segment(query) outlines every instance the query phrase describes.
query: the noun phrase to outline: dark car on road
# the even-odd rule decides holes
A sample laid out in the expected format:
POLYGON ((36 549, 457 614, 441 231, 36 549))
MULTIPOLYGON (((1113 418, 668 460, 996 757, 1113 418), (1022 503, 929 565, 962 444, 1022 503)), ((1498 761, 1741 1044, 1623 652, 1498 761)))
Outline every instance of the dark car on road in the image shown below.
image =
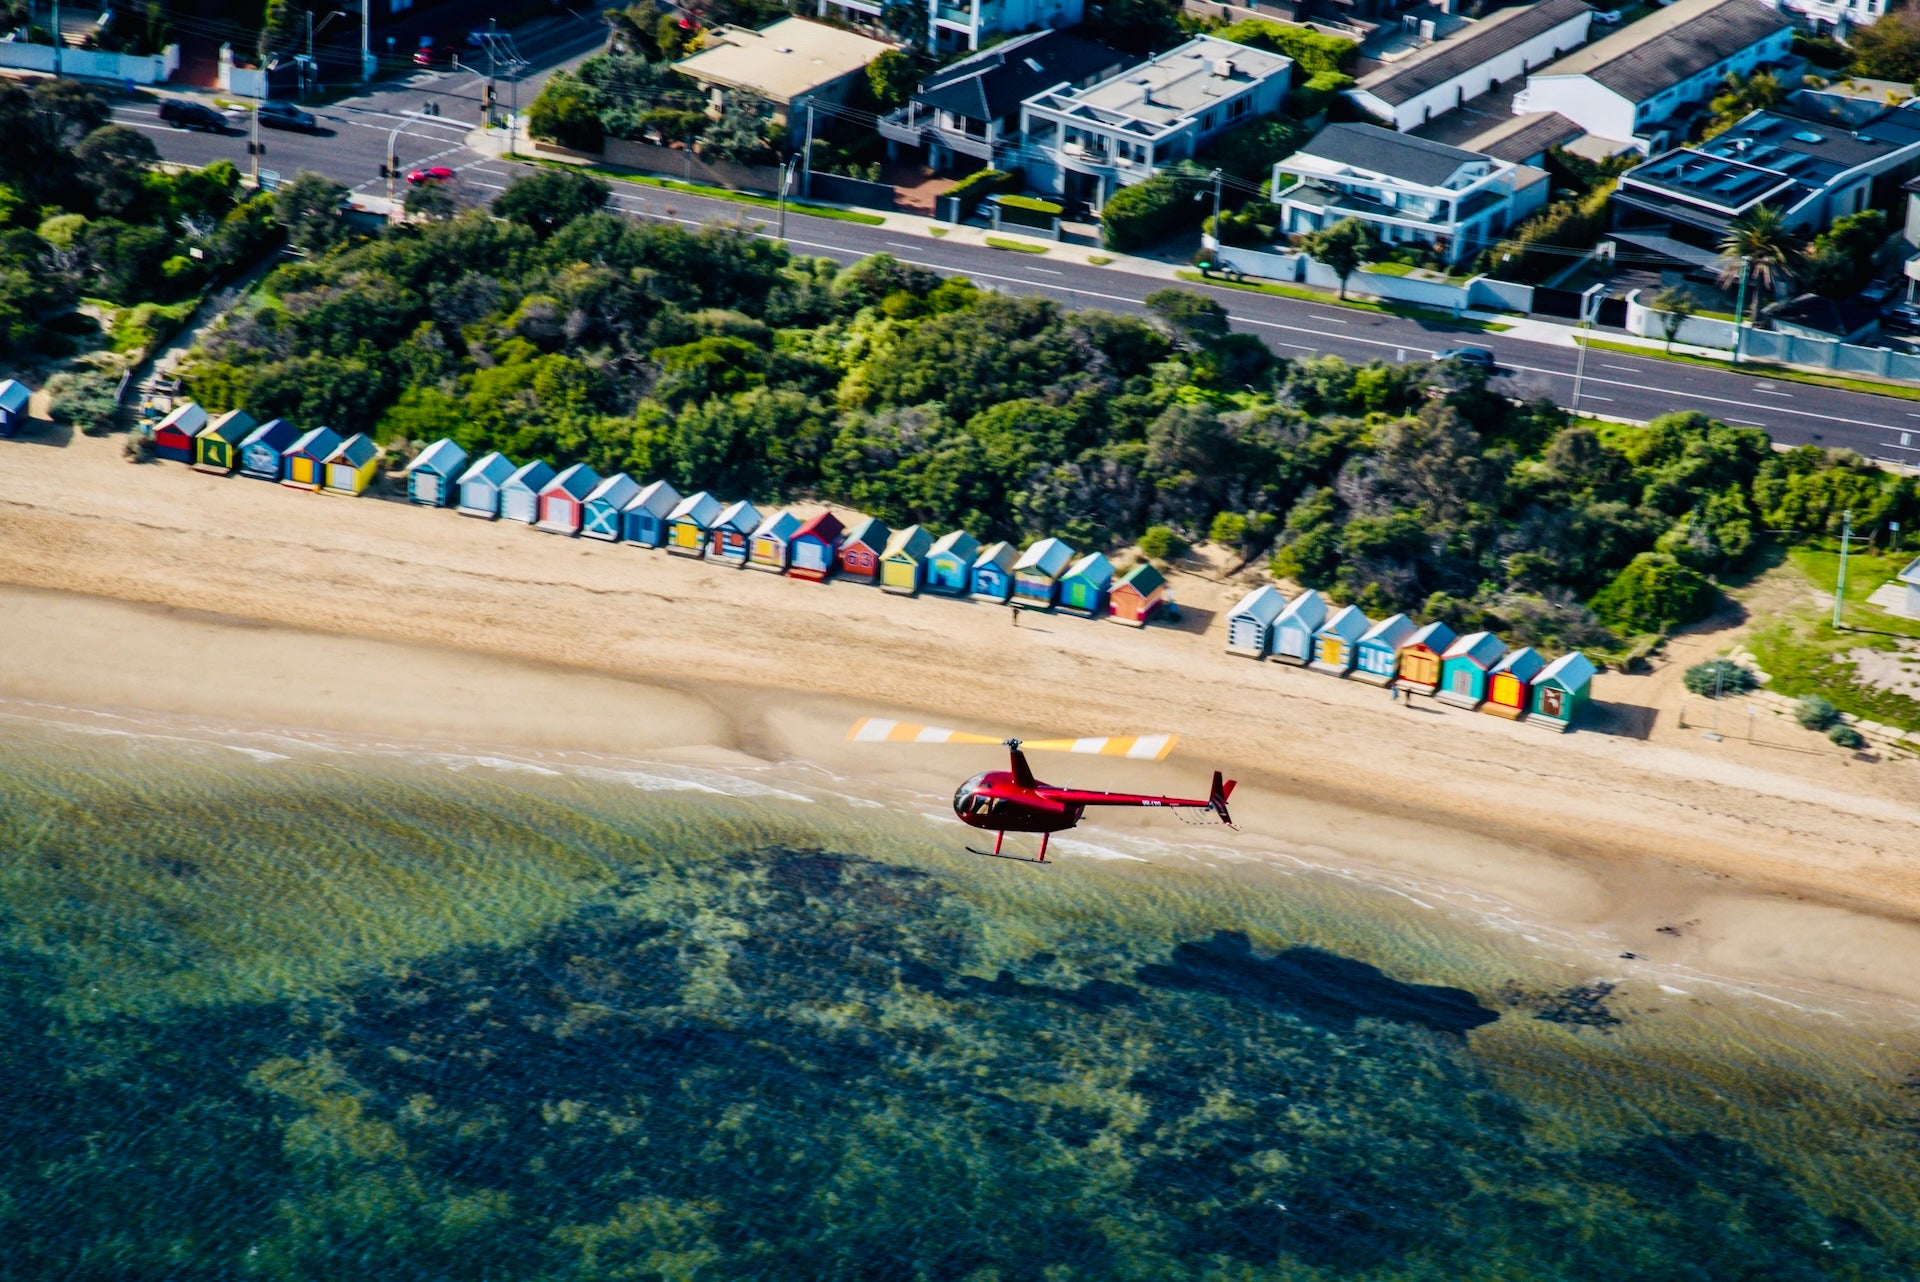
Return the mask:
POLYGON ((259 124, 266 127, 313 132, 317 127, 316 117, 289 103, 269 100, 258 107, 259 124))
POLYGON ((200 103, 187 100, 167 99, 161 103, 158 112, 159 118, 164 122, 183 129, 201 129, 213 132, 225 132, 229 126, 229 120, 221 113, 200 103))
POLYGON ((1460 346, 1435 352, 1434 360, 1441 363, 1458 363, 1491 370, 1496 369, 1496 360, 1494 354, 1487 348, 1475 346, 1460 346))

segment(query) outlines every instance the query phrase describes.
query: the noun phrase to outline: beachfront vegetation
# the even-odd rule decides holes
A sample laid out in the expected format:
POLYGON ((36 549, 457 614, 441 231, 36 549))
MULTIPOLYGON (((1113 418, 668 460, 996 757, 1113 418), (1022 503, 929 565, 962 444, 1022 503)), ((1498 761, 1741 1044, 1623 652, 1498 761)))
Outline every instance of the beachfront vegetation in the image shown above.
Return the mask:
POLYGON ((1920 520, 1914 482, 1814 448, 1776 455, 1762 432, 1675 414, 1639 430, 1576 423, 1546 401, 1516 404, 1470 371, 1321 360, 1281 361, 1255 336, 1232 332, 1218 302, 1175 287, 1152 295, 1149 318, 1126 317, 989 292, 882 255, 846 269, 728 229, 634 222, 598 210, 605 193, 587 177, 542 175, 540 201, 511 188, 495 210, 394 230, 276 270, 257 303, 206 334, 186 373, 202 403, 408 442, 451 436, 469 450, 569 461, 763 501, 810 497, 991 539, 1060 535, 1079 546, 1115 549, 1159 525, 1192 542, 1227 529, 1238 553, 1377 614, 1402 609, 1548 646, 1594 646, 1687 623, 1714 607, 1716 579, 1743 565, 1766 530, 1823 535, 1849 506, 1856 518, 1920 520))
MULTIPOLYGON (((1912 550, 1854 549, 1849 561, 1841 628, 1832 627, 1832 607, 1819 598, 1833 591, 1839 561, 1836 537, 1822 546, 1796 546, 1770 575, 1778 577, 1785 605, 1768 611, 1743 641, 1767 676, 1769 691, 1791 697, 1817 696, 1847 715, 1910 731, 1920 731, 1920 622, 1875 606, 1869 598, 1912 559, 1912 550)), ((1887 534, 1884 520, 1862 521, 1857 512, 1855 530, 1871 530, 1877 542, 1887 534)))
POLYGON ((1683 685, 1692 694, 1714 697, 1738 696, 1756 688, 1759 680, 1751 669, 1725 658, 1715 658, 1689 667, 1683 675, 1683 685))

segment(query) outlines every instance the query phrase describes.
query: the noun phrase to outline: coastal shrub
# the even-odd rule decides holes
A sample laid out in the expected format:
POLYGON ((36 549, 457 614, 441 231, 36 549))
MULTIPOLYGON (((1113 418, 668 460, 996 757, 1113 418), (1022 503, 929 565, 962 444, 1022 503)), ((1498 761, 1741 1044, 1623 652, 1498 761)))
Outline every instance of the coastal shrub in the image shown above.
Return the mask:
POLYGON ((574 74, 563 69, 554 72, 526 112, 527 126, 533 136, 550 140, 562 146, 582 151, 597 152, 603 145, 605 132, 600 113, 600 97, 597 91, 574 74))
POLYGON ((1265 192, 1271 181, 1273 165, 1298 150, 1311 134, 1311 130, 1300 122, 1283 115, 1274 115, 1236 126, 1207 144, 1196 156, 1197 164, 1208 169, 1217 168, 1245 183, 1265 192))
POLYGON ((1592 248, 1606 227, 1611 194, 1616 184, 1609 178, 1578 199, 1558 201, 1528 218, 1511 236, 1481 253, 1478 268, 1503 279, 1536 284, 1567 267, 1568 255, 1553 250, 1592 248))
POLYGON ((1833 703, 1821 695, 1807 695, 1798 700, 1794 712, 1796 722, 1806 729, 1825 732, 1841 724, 1841 715, 1833 703))
POLYGON ((1690 666, 1683 675, 1683 683, 1686 689, 1693 694, 1711 697, 1718 695, 1741 695, 1758 687, 1758 679, 1753 670, 1725 658, 1716 658, 1690 666))
POLYGON ((1356 42, 1305 27, 1286 25, 1262 19, 1244 19, 1213 32, 1220 39, 1282 54, 1294 60, 1296 76, 1314 77, 1321 74, 1349 71, 1359 55, 1359 46, 1356 42))
POLYGON ((1327 111, 1336 97, 1343 91, 1353 86, 1355 82, 1353 77, 1342 72, 1330 70, 1313 74, 1302 84, 1288 91, 1285 98, 1287 112, 1298 119, 1309 120, 1327 111))
POLYGON ((83 370, 56 374, 47 383, 49 414, 53 421, 77 427, 90 434, 109 430, 119 409, 116 395, 118 379, 114 376, 100 371, 83 370))
POLYGON ((957 200, 959 208, 959 219, 963 221, 972 215, 987 196, 1016 186, 1018 182, 1018 171, 1004 171, 986 167, 961 179, 944 194, 957 200))
POLYGON ((1169 174, 1163 173, 1140 184, 1123 187, 1109 197, 1102 211, 1102 238, 1104 247, 1128 252, 1149 246, 1200 220, 1206 210, 1192 198, 1192 185, 1182 183, 1169 174))
POLYGON ((1154 525, 1143 531, 1137 543, 1142 554, 1153 561, 1166 562, 1178 559, 1188 550, 1188 542, 1172 529, 1164 525, 1154 525))
POLYGON ((1827 737, 1834 743, 1845 748, 1856 750, 1866 747, 1866 740, 1858 730, 1848 724, 1840 723, 1828 728, 1827 737))

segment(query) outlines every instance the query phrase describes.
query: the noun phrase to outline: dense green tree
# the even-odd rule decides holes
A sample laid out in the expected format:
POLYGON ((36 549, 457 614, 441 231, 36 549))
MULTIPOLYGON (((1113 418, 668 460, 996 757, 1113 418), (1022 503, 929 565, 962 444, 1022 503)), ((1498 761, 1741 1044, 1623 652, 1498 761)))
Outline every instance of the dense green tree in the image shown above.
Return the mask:
POLYGON ((75 175, 91 194, 96 208, 106 215, 118 215, 128 212, 141 197, 146 169, 158 161, 158 151, 147 136, 128 126, 111 124, 99 128, 88 134, 74 149, 75 175))
POLYGON ((1348 277, 1361 266, 1372 259, 1378 251, 1378 245, 1371 231, 1357 219, 1349 217, 1341 219, 1328 227, 1296 236, 1296 241, 1302 251, 1334 271, 1338 278, 1338 296, 1344 300, 1348 277))
POLYGON ((603 144, 604 130, 600 115, 601 95, 574 73, 561 69, 552 74, 526 112, 527 127, 535 137, 549 139, 563 146, 588 151, 598 151, 603 144))
POLYGON ((1854 57, 1853 68, 1856 75, 1910 84, 1920 81, 1920 15, 1909 9, 1891 10, 1884 15, 1885 20, 1852 29, 1847 36, 1854 57))
POLYGON ((917 86, 918 74, 911 55, 907 51, 895 49, 882 53, 867 65, 866 74, 872 95, 882 110, 891 110, 905 104, 917 86))
POLYGON ((1710 612, 1718 594, 1703 575, 1663 553, 1640 552, 1594 598, 1591 605, 1600 618, 1628 633, 1660 632, 1695 621, 1710 612))
POLYGON ((343 207, 347 192, 344 186, 316 173, 302 170, 293 181, 280 187, 275 197, 276 211, 293 248, 311 254, 323 253, 344 241, 347 235, 343 207))
POLYGON ((501 217, 528 227, 543 239, 575 219, 603 208, 611 193, 606 181, 592 174, 573 170, 540 170, 511 184, 493 201, 493 211, 501 217))

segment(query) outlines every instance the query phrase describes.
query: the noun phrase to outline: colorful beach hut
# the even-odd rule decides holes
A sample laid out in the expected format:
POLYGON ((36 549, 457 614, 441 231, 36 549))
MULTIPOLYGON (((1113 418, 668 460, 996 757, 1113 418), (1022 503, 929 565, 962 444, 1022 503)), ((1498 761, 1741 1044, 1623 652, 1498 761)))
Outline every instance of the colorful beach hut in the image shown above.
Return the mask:
POLYGON ((1315 636, 1327 619, 1327 601, 1315 590, 1309 589, 1289 603, 1274 622, 1270 646, 1270 657, 1289 664, 1306 665, 1313 657, 1315 636))
POLYGON ((505 519, 532 525, 540 518, 540 496, 555 474, 551 466, 543 461, 535 461, 524 465, 510 475, 500 488, 500 515, 505 519))
POLYGON ((1480 631, 1461 636, 1442 654, 1441 684, 1437 694, 1438 700, 1471 710, 1477 708, 1484 700, 1489 673, 1505 654, 1506 646, 1490 632, 1480 631))
POLYGON ((1345 677, 1356 663, 1358 642, 1371 629, 1371 622, 1357 605, 1347 605, 1328 618, 1314 634, 1312 659, 1308 666, 1315 670, 1337 676, 1345 677))
POLYGON ((156 456, 167 460, 191 464, 196 461, 195 438, 209 420, 209 414, 195 402, 187 401, 175 407, 153 429, 152 440, 156 456))
POLYGON ((582 536, 616 542, 622 537, 624 509, 641 490, 639 483, 623 473, 616 473, 602 479, 587 496, 582 506, 582 536))
POLYGON ((750 540, 748 567, 775 573, 785 573, 788 568, 793 537, 800 527, 800 520, 788 512, 779 512, 766 517, 754 531, 750 540))
POLYGON ((704 557, 707 547, 708 533, 722 511, 721 503, 703 490, 682 499, 669 513, 666 523, 666 548, 671 554, 693 557, 704 557))
POLYGON ((1052 609, 1056 603, 1060 578, 1078 557, 1076 550, 1057 538, 1047 538, 1033 544, 1015 561, 1013 568, 1013 599, 1022 607, 1052 609))
POLYGON ((864 579, 871 582, 878 578, 880 562, 892 534, 884 522, 872 517, 862 520, 846 532, 839 549, 838 566, 843 574, 864 579))
POLYGON ((1357 642, 1355 665, 1348 675, 1353 679, 1381 686, 1391 685, 1397 676, 1400 650, 1418 629, 1405 613, 1397 613, 1374 624, 1357 642))
POLYGON ((832 512, 821 512, 803 522, 790 540, 790 576, 815 581, 824 581, 831 576, 836 567, 844 532, 844 523, 832 512))
POLYGON ((1288 600, 1282 592, 1270 585, 1264 585, 1247 592, 1228 614, 1226 650, 1231 653, 1263 660, 1270 650, 1273 624, 1288 605, 1288 600))
POLYGON ((750 556, 750 540, 763 518, 756 508, 747 500, 740 500, 728 506, 716 519, 710 530, 707 551, 707 559, 738 567, 746 565, 750 556))
POLYGON ((259 425, 242 441, 239 451, 239 470, 242 476, 276 482, 284 475, 284 454, 301 435, 297 427, 284 419, 275 418, 259 425))
POLYGON ((933 541, 923 527, 915 524, 894 532, 880 558, 879 579, 882 590, 909 596, 917 594, 923 583, 925 561, 933 541))
POLYGON ((1455 632, 1444 622, 1435 621, 1416 630, 1400 648, 1396 683, 1402 689, 1433 695, 1440 684, 1442 655, 1456 640, 1455 632))
POLYGON ((1167 585, 1164 577, 1150 562, 1142 562, 1125 571, 1114 585, 1109 595, 1109 620, 1140 628, 1164 607, 1167 597, 1167 585))
POLYGON ((1012 590, 1012 566, 1017 557, 1016 550, 1007 542, 999 541, 983 549, 975 556, 970 572, 970 593, 975 599, 1006 604, 1012 590))
POLYGON ((979 542, 964 530, 955 530, 934 542, 926 557, 924 575, 927 590, 950 595, 966 595, 971 589, 973 562, 979 550, 979 542))
POLYGON ((1580 710, 1590 701, 1592 681, 1596 673, 1593 663, 1579 652, 1572 652, 1553 661, 1540 670, 1533 681, 1528 722, 1565 733, 1580 710))
POLYGON ((357 433, 346 438, 325 460, 323 471, 323 489, 330 493, 358 496, 371 485, 377 473, 380 449, 369 437, 357 433))
POLYGON ((281 483, 293 488, 316 491, 325 484, 325 462, 340 448, 344 438, 329 428, 319 426, 300 436, 284 453, 281 483))
POLYGON ((535 523, 537 529, 566 536, 577 536, 581 530, 585 500, 600 482, 598 474, 582 462, 567 467, 549 479, 539 492, 539 518, 535 523))
POLYGON ((235 409, 214 417, 195 437, 195 456, 193 465, 197 470, 222 475, 231 473, 238 464, 240 447, 256 427, 255 419, 243 410, 235 409))
POLYGON ((1510 651, 1494 666, 1489 676, 1486 701, 1480 707, 1481 712, 1513 720, 1519 719, 1526 713, 1533 682, 1545 665, 1545 660, 1532 647, 1521 647, 1510 651))
POLYGON ((422 450, 407 467, 407 491, 409 500, 415 504, 437 507, 451 506, 458 497, 458 482, 467 469, 469 456, 465 450, 449 438, 441 438, 422 450))
POLYGON ((657 480, 642 487, 628 503, 622 515, 623 537, 627 543, 650 549, 659 547, 667 538, 666 520, 682 500, 678 493, 666 480, 657 480))
POLYGON ((27 420, 31 391, 25 384, 10 378, 0 381, 0 437, 14 437, 27 420))
POLYGON ((1107 612, 1108 596, 1113 580, 1113 565, 1102 553, 1094 552, 1078 559, 1061 576, 1058 587, 1058 606, 1095 618, 1103 617, 1107 612))
POLYGON ((458 478, 458 512, 463 515, 487 519, 497 518, 501 513, 502 487, 518 469, 510 459, 498 452, 490 452, 468 466, 458 478))

